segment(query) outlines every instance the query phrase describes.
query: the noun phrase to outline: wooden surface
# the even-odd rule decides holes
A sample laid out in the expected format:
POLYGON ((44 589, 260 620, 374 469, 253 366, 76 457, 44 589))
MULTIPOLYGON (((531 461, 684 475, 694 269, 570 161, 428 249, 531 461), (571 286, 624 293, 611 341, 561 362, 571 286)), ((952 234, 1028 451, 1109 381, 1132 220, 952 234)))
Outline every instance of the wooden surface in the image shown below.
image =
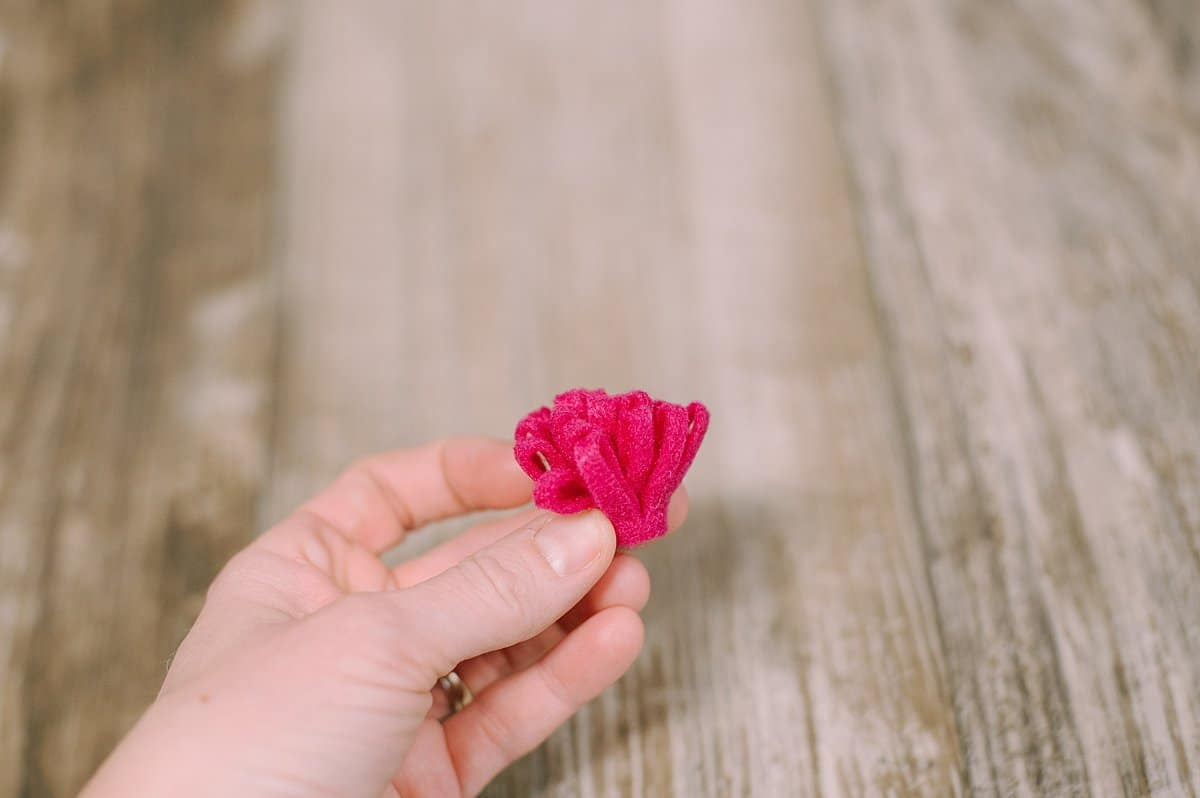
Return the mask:
MULTIPOLYGON (((1197 795, 1200 782, 1200 17, 1190 2, 960 0, 514 3, 239 0, 200 2, 8 0, 0 5, 0 796, 70 796, 150 698, 211 577, 230 553, 360 454, 459 431, 506 434, 523 411, 578 383, 707 401, 715 424, 689 481, 694 507, 685 531, 644 551, 654 582, 645 653, 623 681, 489 789, 494 796, 1197 795)), ((401 557, 454 532, 453 524, 413 539, 401 557)))

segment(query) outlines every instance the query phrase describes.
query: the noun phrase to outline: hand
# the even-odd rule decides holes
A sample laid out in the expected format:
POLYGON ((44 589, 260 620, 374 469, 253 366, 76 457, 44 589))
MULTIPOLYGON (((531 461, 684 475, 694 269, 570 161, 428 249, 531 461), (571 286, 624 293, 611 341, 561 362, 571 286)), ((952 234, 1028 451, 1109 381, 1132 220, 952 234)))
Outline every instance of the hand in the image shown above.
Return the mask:
MULTIPOLYGON (((174 657, 159 697, 88 785, 85 796, 432 796, 473 795, 505 767, 532 749, 631 666, 643 642, 640 612, 649 596, 648 572, 634 557, 614 553, 615 536, 607 520, 595 511, 565 518, 528 510, 504 519, 485 522, 418 558, 389 569, 378 556, 426 522, 480 509, 514 507, 529 501, 530 482, 515 464, 509 445, 488 439, 464 438, 368 458, 232 559, 212 584, 201 614, 174 657), (473 692, 474 701, 452 716, 437 679, 454 669, 473 692)), ((672 499, 672 527, 687 513, 683 490, 672 499)))

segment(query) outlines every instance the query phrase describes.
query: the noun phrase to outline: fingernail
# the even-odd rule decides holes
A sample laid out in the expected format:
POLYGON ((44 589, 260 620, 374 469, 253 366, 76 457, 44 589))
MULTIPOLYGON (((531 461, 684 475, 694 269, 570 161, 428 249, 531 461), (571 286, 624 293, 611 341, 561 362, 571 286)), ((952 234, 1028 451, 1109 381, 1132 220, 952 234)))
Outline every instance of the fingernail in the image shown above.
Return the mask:
POLYGON ((555 518, 536 534, 532 540, 553 570, 561 576, 576 572, 594 560, 601 551, 606 537, 614 534, 608 521, 598 511, 590 511, 580 514, 555 518))

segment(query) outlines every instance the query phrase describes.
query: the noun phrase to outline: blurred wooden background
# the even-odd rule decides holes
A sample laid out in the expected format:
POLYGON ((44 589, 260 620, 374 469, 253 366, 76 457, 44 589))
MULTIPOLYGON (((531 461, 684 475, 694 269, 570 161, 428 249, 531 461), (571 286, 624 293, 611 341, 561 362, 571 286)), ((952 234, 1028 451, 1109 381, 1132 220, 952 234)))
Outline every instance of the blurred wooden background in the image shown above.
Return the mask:
POLYGON ((522 412, 576 383, 708 401, 716 422, 691 478, 693 517, 685 531, 644 551, 655 582, 645 653, 627 678, 491 788, 494 796, 1197 795, 1200 775, 1200 14, 1190 0, 906 0, 518 2, 7 0, 0 1, 0 796, 71 796, 151 697, 212 576, 233 550, 360 454, 464 430, 506 435, 522 412))

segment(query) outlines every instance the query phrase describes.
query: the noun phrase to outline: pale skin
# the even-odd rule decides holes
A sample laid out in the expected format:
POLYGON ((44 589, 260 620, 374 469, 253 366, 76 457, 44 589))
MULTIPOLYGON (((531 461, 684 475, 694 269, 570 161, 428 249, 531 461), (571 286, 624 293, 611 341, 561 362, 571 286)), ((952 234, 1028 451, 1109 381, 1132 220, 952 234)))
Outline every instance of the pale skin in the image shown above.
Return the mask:
MULTIPOLYGON (((650 594, 649 575, 637 558, 616 551, 612 526, 596 510, 567 518, 529 509, 477 525, 422 556, 390 569, 379 557, 425 523, 477 510, 519 507, 529 501, 531 484, 512 459, 511 444, 486 438, 457 438, 365 459, 233 558, 211 586, 203 610, 174 658, 159 696, 86 787, 83 796, 360 796, 474 796, 504 768, 531 750, 629 668, 643 644, 642 611, 650 594), (452 716, 437 681, 453 668, 470 687, 476 700, 452 716)), ((670 527, 677 527, 686 515, 686 494, 681 488, 670 502, 670 527)))

